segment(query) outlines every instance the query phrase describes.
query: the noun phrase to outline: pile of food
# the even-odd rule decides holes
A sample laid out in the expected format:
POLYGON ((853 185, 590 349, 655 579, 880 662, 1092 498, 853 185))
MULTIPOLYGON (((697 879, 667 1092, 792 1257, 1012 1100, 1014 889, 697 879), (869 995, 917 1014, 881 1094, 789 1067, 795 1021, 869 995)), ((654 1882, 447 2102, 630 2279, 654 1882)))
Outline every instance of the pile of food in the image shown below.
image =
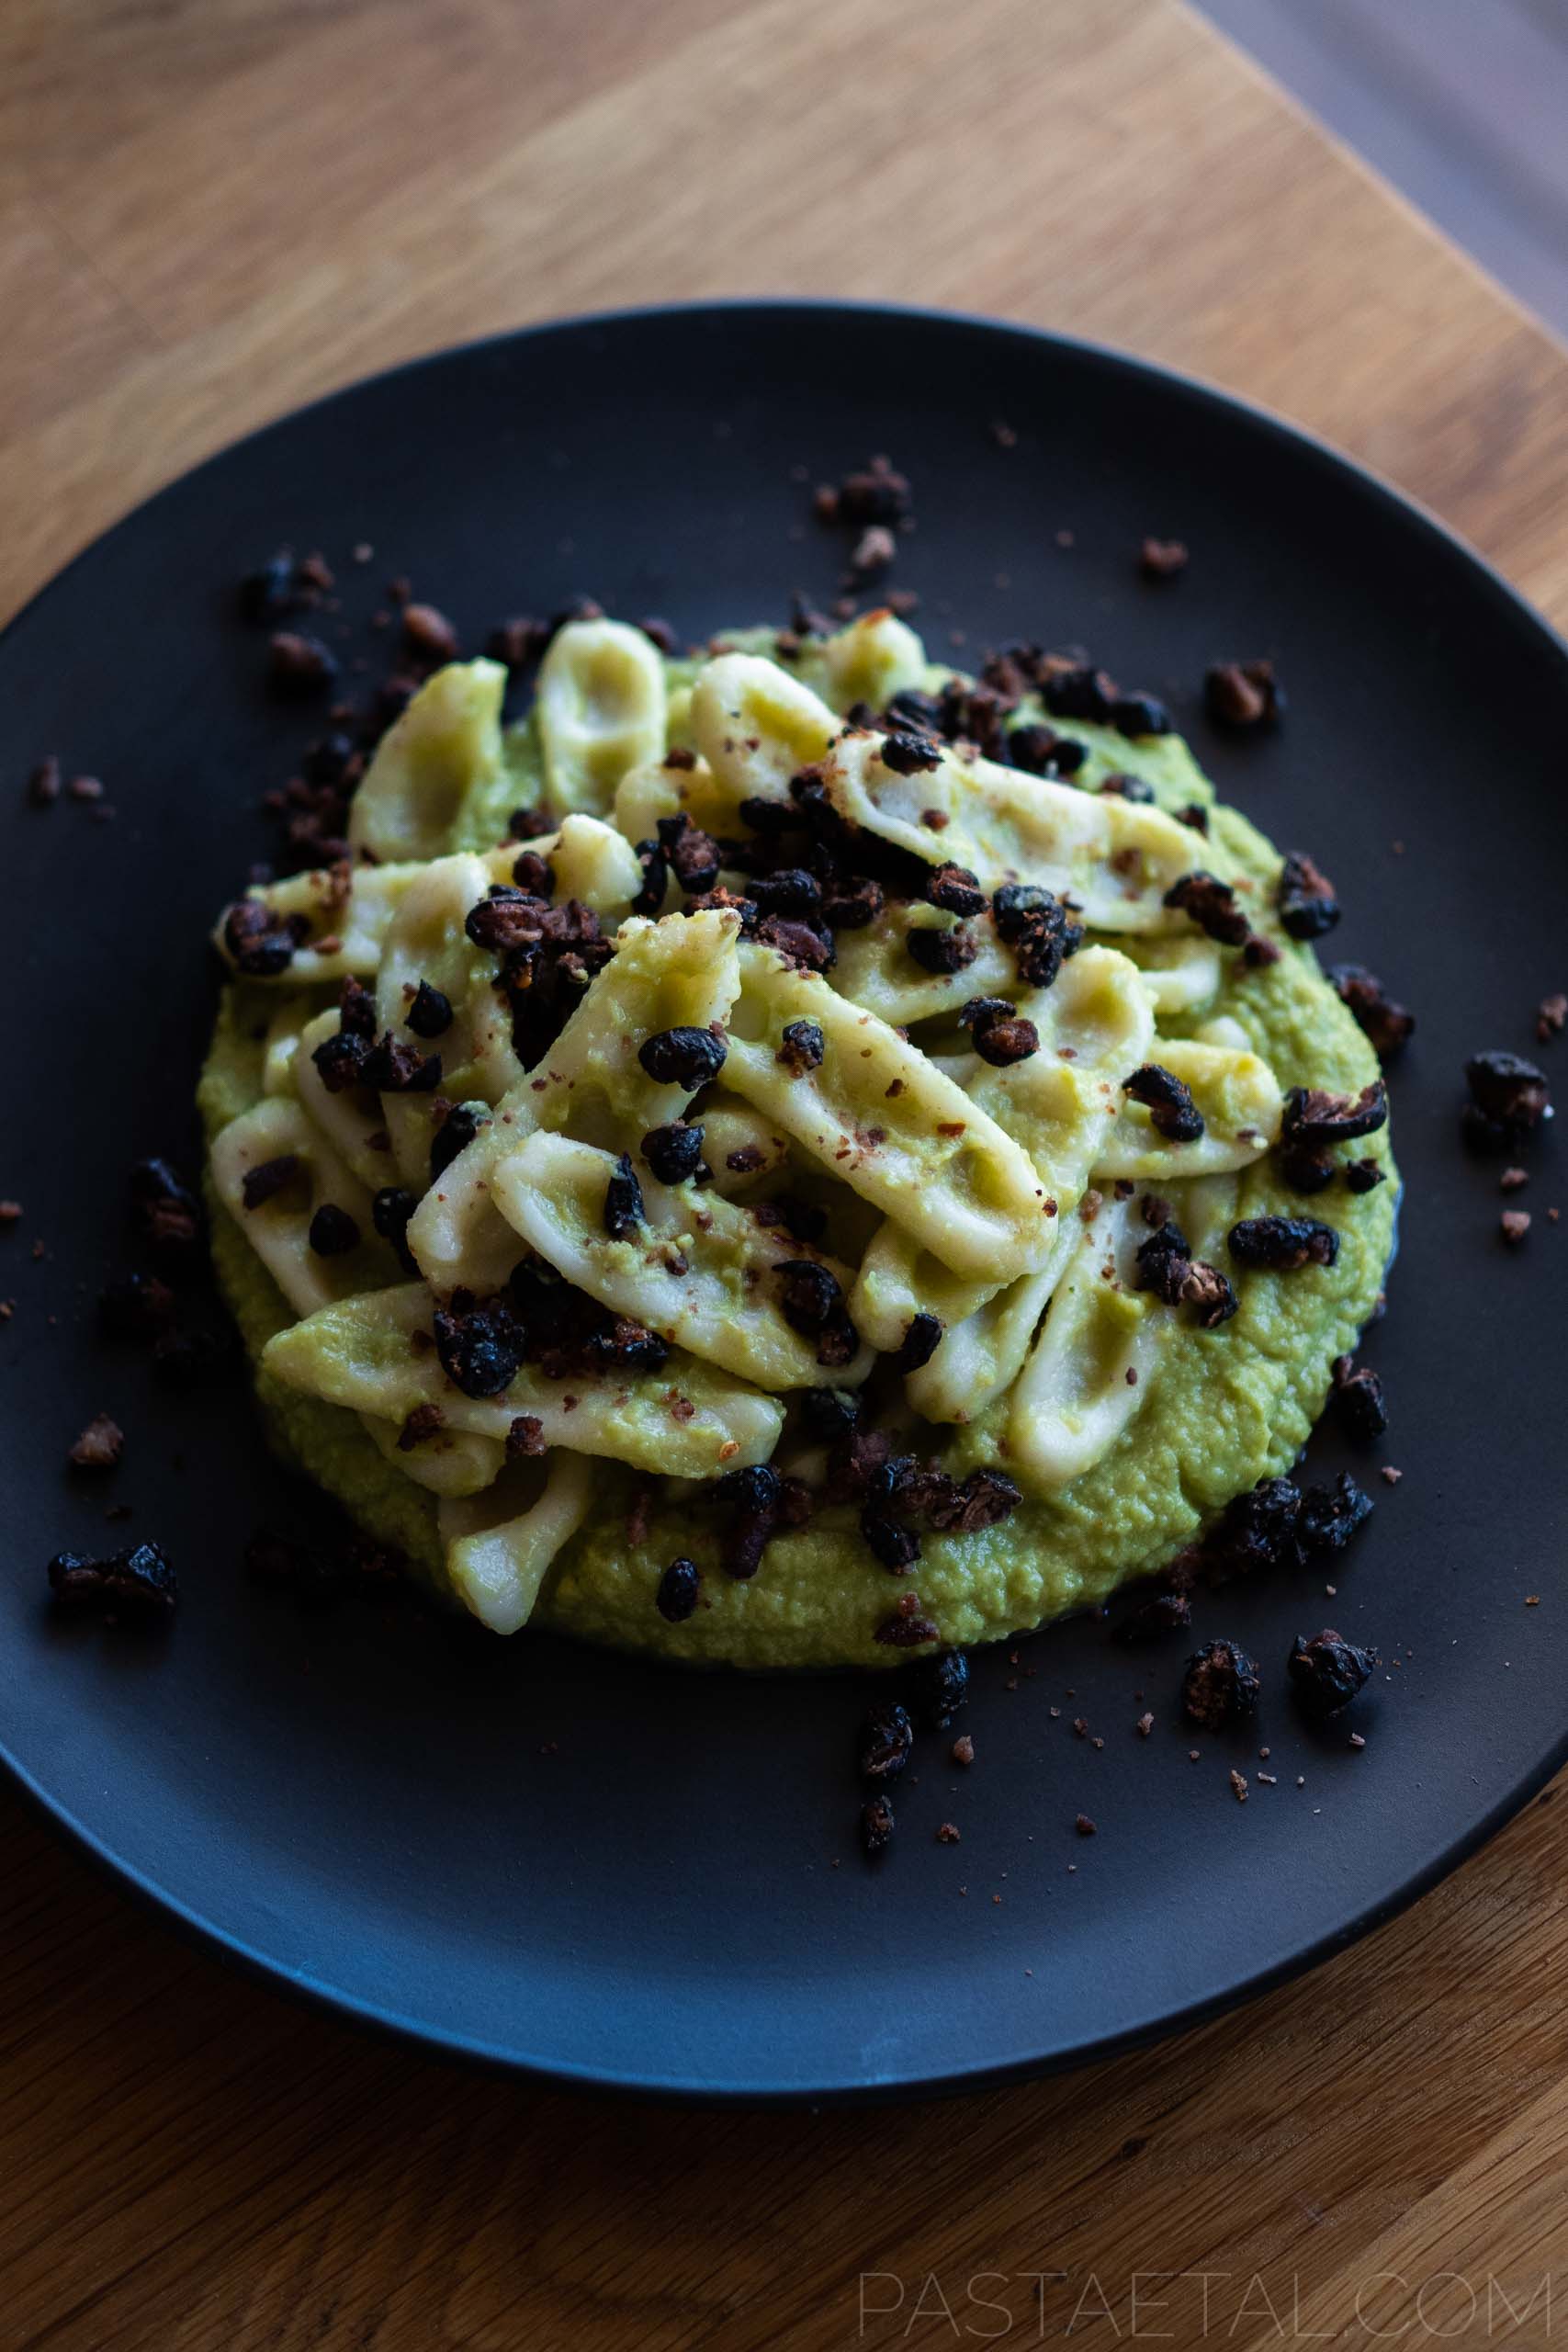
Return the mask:
POLYGON ((1284 857, 1216 795, 1158 706, 1074 659, 1014 646, 973 681, 931 662, 911 628, 885 610, 831 632, 741 631, 682 660, 614 620, 575 620, 554 634, 526 717, 503 725, 504 667, 485 659, 436 669, 380 741, 350 805, 347 857, 250 891, 221 916, 215 936, 231 973, 201 1089, 217 1260, 277 1444, 495 1631, 536 1623, 689 1659, 758 1667, 888 1662, 1029 1629, 1166 1563, 1296 1455, 1381 1291, 1396 1201, 1375 1051, 1311 947, 1337 910, 1311 858, 1284 857))

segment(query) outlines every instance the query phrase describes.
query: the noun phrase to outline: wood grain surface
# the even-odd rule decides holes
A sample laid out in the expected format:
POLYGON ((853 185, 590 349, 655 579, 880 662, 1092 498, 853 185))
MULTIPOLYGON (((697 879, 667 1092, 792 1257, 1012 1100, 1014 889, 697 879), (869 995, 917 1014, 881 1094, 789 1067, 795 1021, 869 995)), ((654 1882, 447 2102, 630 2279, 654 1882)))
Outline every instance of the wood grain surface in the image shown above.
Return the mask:
MULTIPOLYGON (((0 612, 159 481, 301 398, 417 351, 543 315, 660 297, 784 290, 911 299, 987 310, 1117 341, 1215 379, 1324 432, 1436 508, 1568 624, 1568 355, 1195 19, 1166 0, 6 0, 0 49, 0 612)), ((1198 2033, 1087 2074, 956 2104, 850 2114, 677 2113, 563 2097, 438 2064, 335 2025, 231 1973, 130 1906, 0 1795, 0 2346, 120 2352, 513 2352, 1051 2341, 1545 2343, 1568 2333, 1568 2005, 1563 1996, 1568 1820, 1559 1784, 1420 1906, 1306 1980, 1198 2033)))
POLYGON ((1568 142, 1562 132, 1568 104, 1568 8, 1562 0, 1486 0, 1484 42, 1477 42, 1474 0, 1421 0, 1418 6, 1394 6, 1378 0, 1198 0, 1203 14, 1244 46, 1303 103, 1373 164, 1560 334, 1568 334, 1568 142))

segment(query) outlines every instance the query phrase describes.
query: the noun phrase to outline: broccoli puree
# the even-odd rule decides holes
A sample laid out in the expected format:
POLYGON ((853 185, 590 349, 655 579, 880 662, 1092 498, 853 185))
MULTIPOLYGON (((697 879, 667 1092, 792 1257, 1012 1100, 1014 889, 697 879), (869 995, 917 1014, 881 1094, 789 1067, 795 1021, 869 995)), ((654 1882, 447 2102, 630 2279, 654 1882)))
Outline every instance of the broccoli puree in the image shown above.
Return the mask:
MULTIPOLYGON (((772 1539, 754 1580, 736 1583, 717 1566, 717 1522, 688 1498, 652 1503, 637 1542, 626 1531, 637 1481, 615 1464, 595 1463, 595 1510, 549 1569, 531 1622, 589 1639, 693 1661, 757 1668, 898 1664, 902 1653, 875 1643, 874 1632, 908 1589, 951 1645, 996 1640, 1106 1598, 1122 1581, 1164 1564, 1237 1493, 1290 1466, 1324 1405, 1334 1357, 1351 1349, 1378 1296, 1391 1249, 1397 1192, 1386 1128, 1337 1156, 1379 1158, 1393 1180, 1359 1195, 1337 1181, 1305 1203, 1280 1182, 1270 1157, 1223 1181, 1221 1232, 1236 1217, 1309 1213, 1339 1231, 1337 1264, 1292 1273, 1235 1273, 1241 1311, 1213 1333, 1182 1320, 1178 1341, 1161 1350, 1145 1402, 1105 1456, 1052 1500, 1028 1498, 1010 1517, 976 1533, 922 1536, 922 1558, 897 1581, 873 1558, 849 1510, 831 1510, 772 1539), (653 1604, 662 1569, 682 1552, 703 1569, 703 1604, 686 1623, 668 1624, 653 1604)), ((1222 990, 1190 1025, 1230 1015, 1286 1088, 1296 1083, 1354 1091, 1379 1075, 1371 1047, 1323 977, 1312 949, 1283 941, 1279 963, 1251 970, 1227 954, 1222 990)), ((258 1376, 257 1393, 273 1442, 379 1539, 400 1544, 439 1589, 446 1589, 434 1499, 382 1457, 354 1414, 258 1376)), ((1145 776, 1168 810, 1200 801, 1212 809, 1210 836, 1234 875, 1256 877, 1256 908, 1267 907, 1280 861, 1269 842, 1235 811, 1223 808, 1179 738, 1127 739, 1075 723, 1092 753, 1078 780, 1091 785, 1112 769, 1145 776)), ((209 1140, 262 1094, 262 1035, 277 997, 241 983, 226 991, 198 1094, 209 1140)), ((216 1268, 252 1359, 294 1316, 233 1221, 212 1203, 216 1268)), ((450 847, 482 847, 502 836, 510 809, 536 797, 536 751, 526 721, 509 734, 506 768, 483 806, 464 808, 450 847)), ((957 1475, 998 1456, 998 1407, 966 1427, 931 1427, 923 1446, 957 1475)), ((1183 1021, 1167 1016, 1163 1034, 1180 1034, 1183 1021)), ((1194 865, 1210 854, 1195 833, 1194 865)))

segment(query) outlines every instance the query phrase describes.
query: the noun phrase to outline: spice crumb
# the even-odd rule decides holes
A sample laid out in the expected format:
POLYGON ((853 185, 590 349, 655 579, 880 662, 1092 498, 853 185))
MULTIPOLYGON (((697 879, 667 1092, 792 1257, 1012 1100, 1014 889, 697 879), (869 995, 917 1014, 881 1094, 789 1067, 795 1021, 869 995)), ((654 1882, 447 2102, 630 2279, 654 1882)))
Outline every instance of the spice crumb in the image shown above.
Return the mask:
POLYGON ((1502 1212, 1500 1222, 1503 1238, 1507 1244, 1517 1247, 1526 1238, 1532 1221, 1529 1212, 1510 1210, 1502 1212))
POLYGON ((1080 1812, 1076 1817, 1075 1827, 1079 1836, 1086 1837, 1097 1834, 1097 1826, 1091 1818, 1080 1812))
POLYGON ((1187 567, 1189 551, 1185 544, 1178 539, 1163 540, 1152 536, 1143 539, 1139 560, 1140 569, 1145 577, 1152 581, 1164 581, 1176 576, 1187 567))
POLYGON ((125 1441, 123 1432, 108 1415, 100 1412, 92 1419, 69 1450, 69 1459, 77 1468, 107 1469, 116 1466, 123 1454, 125 1441))
POLYGON ((1393 1465, 1386 1464, 1382 1466, 1381 1475, 1384 1481, 1391 1487, 1397 1485, 1403 1477, 1403 1471, 1393 1465))
POLYGON ((47 808, 59 798, 62 778, 60 762, 55 754, 48 754, 31 772, 27 784, 27 799, 35 808, 47 808))
POLYGON ((1526 1595, 1525 1603, 1526 1607, 1534 1607, 1539 1606, 1540 1598, 1539 1594, 1526 1595))
POLYGON ((954 1740, 950 1750, 951 1760, 956 1765, 966 1768, 974 1763, 975 1748, 972 1736, 964 1734, 954 1740))
POLYGON ((1140 1736, 1146 1738, 1151 1735, 1154 1726, 1155 1719, 1153 1713, 1146 1712, 1137 1719, 1135 1728, 1140 1736))
POLYGON ((1245 1776, 1238 1770, 1233 1768, 1229 1773, 1229 1784, 1238 1803, 1244 1804, 1247 1801, 1248 1790, 1245 1776))
POLYGON ((24 1213, 21 1203, 13 1200, 0 1200, 0 1225, 12 1224, 19 1221, 24 1213))
POLYGON ((945 1844, 960 1842, 961 1834, 956 1825, 947 1820, 940 1825, 935 1834, 937 1841, 945 1844))
POLYGON ((1358 1733, 1350 1733, 1348 1744, 1353 1749, 1363 1749, 1367 1744, 1364 1736, 1358 1733))

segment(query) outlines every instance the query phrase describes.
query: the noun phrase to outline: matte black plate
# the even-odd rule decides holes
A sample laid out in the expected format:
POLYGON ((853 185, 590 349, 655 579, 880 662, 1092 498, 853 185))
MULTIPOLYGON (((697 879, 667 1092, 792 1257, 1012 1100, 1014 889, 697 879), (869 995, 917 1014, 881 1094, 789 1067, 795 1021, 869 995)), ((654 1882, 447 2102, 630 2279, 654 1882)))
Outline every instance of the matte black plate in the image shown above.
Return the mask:
POLYGON ((1568 1747, 1568 1616, 1561 1598, 1562 1463, 1546 1439, 1568 1298, 1568 1233, 1548 1224, 1562 1163, 1549 1137, 1534 1150, 1526 1246, 1500 1242, 1497 1169, 1459 1145, 1461 1059, 1491 1045, 1532 1051, 1536 1001, 1568 981, 1562 781, 1568 654, 1502 583, 1438 527, 1340 458, 1235 402, 1124 358, 1006 327, 918 313, 740 305, 584 321, 452 353, 357 387, 261 433, 161 493, 69 568, 0 641, 0 761, 12 1105, 0 1182, 28 1215, 0 1238, 6 1460, 4 1742, 16 1774, 100 1859, 234 1954, 342 2007, 441 2046, 582 2082, 667 2091, 795 2098, 976 2083, 1070 2062, 1200 2017, 1335 1950, 1450 1870, 1539 1785, 1568 1747), (1130 1655, 1087 1620, 977 1661, 967 1774, 928 1741, 883 1866, 859 1856, 851 1755, 863 1681, 693 1676, 549 1641, 434 1638, 427 1618, 356 1607, 313 1618, 240 1577, 244 1535, 291 1505, 240 1384, 177 1402, 94 1335, 92 1294, 126 1259, 122 1170, 141 1152, 195 1153, 190 1092, 210 1011, 204 929, 268 841, 256 797, 288 774, 310 722, 266 699, 264 637, 232 618, 233 582, 282 540, 328 552, 358 621, 404 571, 478 642, 493 619, 591 593, 620 615, 665 614, 683 634, 784 612, 790 589, 832 594, 844 548, 810 517, 809 490, 880 449, 913 476, 919 524, 897 560, 931 644, 1087 640, 1123 681, 1166 693, 1226 796, 1326 862, 1350 908, 1334 951, 1370 961, 1419 1012, 1420 1034, 1393 1087, 1407 1196, 1391 1316, 1369 1344, 1391 1393, 1393 1490, 1362 1462, 1379 1510, 1338 1572, 1282 1576, 1202 1600, 1198 1630, 1235 1634, 1264 1661, 1267 1695, 1251 1736, 1193 1742, 1175 1707, 1186 1644, 1130 1655), (62 1543, 101 1543, 111 1493, 178 1563, 187 1599, 166 1643, 50 1622, 42 1565, 62 1543), (1281 1690, 1289 1638, 1326 1623, 1381 1645, 1390 1665, 1346 1726, 1309 1735, 1281 1690), (1211 659, 1276 653, 1292 704, 1274 739, 1216 741, 1198 707, 1211 659), (21 806, 22 777, 45 749, 106 779, 118 821, 21 806), (64 1448, 100 1406, 128 1429, 127 1462, 107 1487, 67 1480, 64 1448), (1190 572, 1163 589, 1140 582, 1135 551, 1150 530, 1190 542, 1190 572), (1227 1779, 1263 1746, 1274 1778, 1238 1805, 1227 1779))

